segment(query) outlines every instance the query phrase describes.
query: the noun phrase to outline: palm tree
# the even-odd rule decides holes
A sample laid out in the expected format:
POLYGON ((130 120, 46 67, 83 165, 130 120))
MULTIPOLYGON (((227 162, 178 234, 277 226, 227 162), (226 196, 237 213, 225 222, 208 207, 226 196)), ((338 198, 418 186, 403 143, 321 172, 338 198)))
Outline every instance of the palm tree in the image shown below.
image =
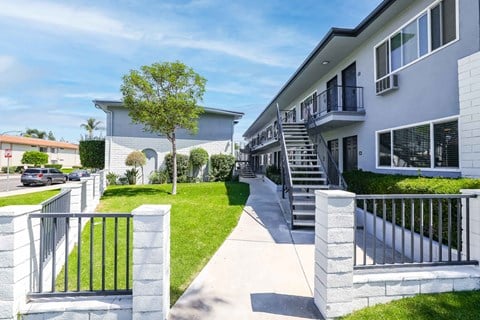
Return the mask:
POLYGON ((89 139, 92 139, 93 137, 93 133, 95 130, 99 130, 101 129, 100 126, 102 122, 94 118, 90 118, 88 119, 87 119, 86 123, 81 124, 80 126, 85 129, 88 133, 89 139))
POLYGON ((44 139, 47 137, 47 133, 45 131, 41 131, 37 129, 35 129, 27 128, 23 134, 22 135, 26 137, 36 138, 40 139, 44 139))

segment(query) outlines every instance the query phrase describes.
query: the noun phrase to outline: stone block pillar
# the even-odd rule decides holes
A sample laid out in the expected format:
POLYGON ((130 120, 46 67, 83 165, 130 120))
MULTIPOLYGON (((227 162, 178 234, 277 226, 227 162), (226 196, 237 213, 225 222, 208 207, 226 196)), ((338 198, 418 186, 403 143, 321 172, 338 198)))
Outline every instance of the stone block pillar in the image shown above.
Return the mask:
MULTIPOLYGON (((478 197, 469 199, 469 208, 470 212, 469 214, 470 244, 470 260, 480 260, 480 189, 463 189, 459 191, 463 194, 470 195, 475 195, 478 197)), ((466 244, 466 231, 467 211, 466 199, 462 199, 462 228, 464 232, 462 232, 462 241, 465 246, 466 244)), ((466 248, 462 253, 463 259, 466 259, 466 248)))
POLYGON ((133 296, 132 311, 133 319, 152 320, 166 320, 170 306, 170 294, 169 296, 170 285, 170 205, 143 205, 132 211, 133 219, 133 296))
POLYGON ((62 192, 67 190, 71 190, 70 195, 70 208, 69 212, 72 213, 80 213, 81 211, 81 184, 71 184, 66 187, 63 187, 61 190, 62 192))
POLYGON ((480 52, 479 52, 458 60, 459 97, 459 137, 460 167, 463 176, 480 178, 480 128, 478 124, 480 120, 480 52))
POLYGON ((315 259, 314 300, 321 313, 327 320, 350 313, 353 309, 353 265, 354 243, 354 228, 355 194, 337 190, 329 191, 316 191, 315 228, 315 259))
POLYGON ((30 213, 37 213, 41 211, 41 205, 21 206, 10 206, 0 207, 0 319, 17 319, 17 314, 21 306, 26 303, 26 294, 30 291, 32 278, 31 275, 35 272, 32 266, 32 258, 38 256, 35 247, 35 242, 39 242, 39 227, 32 227, 32 222, 28 217, 30 213))
POLYGON ((90 207, 93 201, 93 179, 92 177, 87 177, 89 178, 81 178, 81 181, 87 181, 86 184, 87 184, 86 189, 86 195, 87 207, 90 207))

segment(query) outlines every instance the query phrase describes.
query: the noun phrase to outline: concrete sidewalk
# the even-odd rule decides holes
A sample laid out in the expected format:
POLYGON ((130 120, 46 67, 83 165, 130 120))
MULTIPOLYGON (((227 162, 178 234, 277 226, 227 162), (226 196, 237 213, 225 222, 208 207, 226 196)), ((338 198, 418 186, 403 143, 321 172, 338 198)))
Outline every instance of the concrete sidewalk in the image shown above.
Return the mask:
POLYGON ((195 319, 322 319, 313 301, 314 257, 314 231, 289 231, 276 198, 261 179, 255 179, 245 179, 250 185, 250 196, 237 226, 194 281, 171 309, 169 319, 174 320, 195 319))

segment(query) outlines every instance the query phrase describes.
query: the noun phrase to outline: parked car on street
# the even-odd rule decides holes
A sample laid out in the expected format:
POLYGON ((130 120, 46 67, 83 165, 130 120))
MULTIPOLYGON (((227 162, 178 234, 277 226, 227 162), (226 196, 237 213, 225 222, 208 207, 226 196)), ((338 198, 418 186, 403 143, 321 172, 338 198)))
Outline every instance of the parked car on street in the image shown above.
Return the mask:
POLYGON ((85 177, 89 177, 90 175, 90 173, 86 170, 75 170, 68 174, 68 180, 73 181, 80 181, 80 178, 85 177))
POLYGON ((60 170, 53 168, 29 168, 24 171, 21 177, 21 182, 24 186, 40 184, 45 185, 50 185, 54 183, 64 183, 67 181, 67 177, 60 170))

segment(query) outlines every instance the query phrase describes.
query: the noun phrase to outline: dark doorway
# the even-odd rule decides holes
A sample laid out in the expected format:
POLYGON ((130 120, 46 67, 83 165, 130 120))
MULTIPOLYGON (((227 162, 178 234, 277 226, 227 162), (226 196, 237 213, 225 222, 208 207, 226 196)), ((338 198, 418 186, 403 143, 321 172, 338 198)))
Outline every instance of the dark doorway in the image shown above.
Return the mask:
MULTIPOLYGON (((339 144, 338 139, 336 139, 328 141, 328 148, 337 167, 338 167, 339 161, 339 144)), ((335 166, 329 162, 328 165, 328 173, 329 181, 334 184, 338 185, 339 183, 338 182, 339 178, 335 166)))
POLYGON ((337 75, 327 82, 327 112, 334 111, 338 110, 338 93, 337 95, 338 89, 338 84, 337 75))
POLYGON ((349 137, 343 138, 343 170, 344 172, 358 169, 358 164, 357 151, 358 153, 357 144, 357 136, 353 136, 349 137))
POLYGON ((342 92, 343 106, 343 111, 357 111, 357 88, 356 77, 356 63, 354 62, 349 66, 342 71, 342 78, 343 88, 342 92))

